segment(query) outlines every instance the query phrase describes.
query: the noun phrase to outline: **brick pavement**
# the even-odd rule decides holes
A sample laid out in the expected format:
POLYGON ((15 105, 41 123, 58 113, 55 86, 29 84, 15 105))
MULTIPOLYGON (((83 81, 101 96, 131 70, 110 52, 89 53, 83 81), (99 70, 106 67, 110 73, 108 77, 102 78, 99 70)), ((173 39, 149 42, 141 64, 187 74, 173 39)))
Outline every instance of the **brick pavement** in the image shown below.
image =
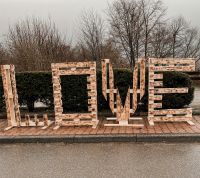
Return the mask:
MULTIPOLYGON (((200 134, 200 116, 194 116, 193 119, 194 124, 195 122, 195 126, 191 126, 188 124, 183 122, 179 123, 178 122, 174 123, 155 123, 155 127, 150 127, 145 118, 144 121, 145 125, 142 129, 130 127, 104 127, 104 124, 109 122, 107 121, 106 121, 104 117, 99 117, 100 121, 99 124, 96 129, 93 129, 89 126, 85 126, 65 127, 61 127, 57 130, 53 130, 54 125, 53 125, 48 128, 44 130, 41 129, 41 127, 34 128, 34 127, 13 128, 7 131, 4 131, 4 128, 6 128, 7 124, 6 120, 0 120, 0 136, 4 136, 2 135, 8 136, 19 135, 23 136, 34 135, 84 135, 112 135, 125 134, 129 135, 140 134, 190 134, 200 134)), ((109 121, 110 124, 113 121, 109 121)))

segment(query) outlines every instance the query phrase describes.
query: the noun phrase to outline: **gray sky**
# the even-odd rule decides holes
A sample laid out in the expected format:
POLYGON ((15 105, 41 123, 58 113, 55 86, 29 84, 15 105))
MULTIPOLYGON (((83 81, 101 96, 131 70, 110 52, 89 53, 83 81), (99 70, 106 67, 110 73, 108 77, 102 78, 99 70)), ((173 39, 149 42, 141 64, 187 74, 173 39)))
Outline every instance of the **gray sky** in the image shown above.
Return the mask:
MULTIPOLYGON (((83 10, 93 9, 100 13, 104 14, 106 8, 108 3, 115 0, 0 0, 0 41, 3 40, 8 30, 9 25, 11 25, 21 19, 25 19, 28 15, 28 17, 34 16, 39 17, 43 19, 47 19, 50 17, 56 24, 60 32, 69 38, 76 39, 78 32, 79 22, 78 20, 80 15, 83 10)), ((200 27, 200 12, 198 8, 200 7, 200 0, 163 0, 164 4, 168 7, 168 16, 171 17, 182 15, 188 20, 190 21, 192 25, 200 27)))

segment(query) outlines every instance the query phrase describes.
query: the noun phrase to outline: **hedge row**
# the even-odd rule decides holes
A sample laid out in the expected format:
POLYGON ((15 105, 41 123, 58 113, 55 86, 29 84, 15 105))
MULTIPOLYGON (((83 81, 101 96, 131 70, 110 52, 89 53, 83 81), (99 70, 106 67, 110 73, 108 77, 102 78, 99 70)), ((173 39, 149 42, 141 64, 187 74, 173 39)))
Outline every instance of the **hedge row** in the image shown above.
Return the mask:
MULTIPOLYGON (((28 106, 29 111, 34 111, 34 101, 42 101, 46 103, 49 107, 48 109, 53 110, 53 95, 52 78, 51 73, 19 73, 21 74, 16 74, 17 86, 19 97, 19 103, 28 106)), ((87 110, 87 90, 86 86, 87 82, 86 80, 86 76, 62 76, 61 79, 63 107, 65 112, 78 112, 87 110)), ((170 88, 183 87, 188 87, 190 91, 186 94, 167 94, 163 96, 163 108, 180 108, 186 105, 189 105, 193 99, 194 89, 192 86, 192 82, 188 75, 186 74, 174 72, 164 72, 164 87, 170 88)), ((132 86, 132 74, 129 70, 116 69, 114 72, 115 80, 115 84, 119 89, 120 94, 123 102, 124 102, 127 92, 129 86, 132 86)), ((98 108, 100 112, 103 109, 109 109, 108 102, 106 102, 102 94, 101 87, 101 72, 99 71, 97 72, 98 104, 98 108)), ((148 87, 147 85, 145 95, 143 99, 139 108, 139 109, 147 110, 148 100, 148 87)), ((2 81, 0 81, 0 109, 5 108, 3 97, 3 92, 2 81)), ((146 80, 146 84, 148 83, 146 80)))

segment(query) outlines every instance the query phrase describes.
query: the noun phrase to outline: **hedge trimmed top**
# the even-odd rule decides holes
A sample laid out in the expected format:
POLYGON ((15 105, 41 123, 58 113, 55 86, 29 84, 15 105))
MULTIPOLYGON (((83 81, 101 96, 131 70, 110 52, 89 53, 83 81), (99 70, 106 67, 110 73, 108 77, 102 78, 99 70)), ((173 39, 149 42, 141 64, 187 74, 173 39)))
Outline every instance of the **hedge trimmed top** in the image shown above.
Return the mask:
MULTIPOLYGON (((50 107, 48 108, 53 110, 53 97, 52 74, 49 72, 41 72, 39 73, 20 73, 16 74, 17 88, 19 97, 19 101, 20 105, 27 105, 30 112, 34 110, 34 101, 41 101, 47 104, 50 107)), ((63 107, 65 112, 82 112, 87 111, 87 84, 85 76, 62 76, 61 78, 63 107)), ((192 86, 192 82, 188 75, 183 73, 177 72, 164 72, 164 87, 169 88, 188 87, 189 92, 185 94, 167 94, 163 95, 163 108, 181 108, 188 105, 192 102, 194 93, 194 89, 192 86)), ((115 84, 119 89, 120 95, 122 99, 122 102, 124 102, 127 92, 129 86, 132 86, 132 72, 128 70, 120 69, 114 69, 115 80, 115 84)), ((102 109, 109 109, 109 105, 105 100, 102 94, 101 83, 101 71, 97 71, 97 78, 98 108, 101 112, 102 109)), ((141 110, 147 110, 148 100, 148 87, 147 85, 145 95, 138 109, 141 110)), ((2 111, 5 106, 3 96, 3 86, 1 78, 0 81, 0 107, 2 111)), ((148 83, 146 78, 146 85, 148 83)))

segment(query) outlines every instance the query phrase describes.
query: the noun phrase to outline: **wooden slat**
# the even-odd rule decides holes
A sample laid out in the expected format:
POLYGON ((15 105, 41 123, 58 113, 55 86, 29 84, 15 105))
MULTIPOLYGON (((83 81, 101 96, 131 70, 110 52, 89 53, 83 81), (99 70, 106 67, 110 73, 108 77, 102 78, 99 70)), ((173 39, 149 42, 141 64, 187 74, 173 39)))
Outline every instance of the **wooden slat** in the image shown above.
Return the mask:
POLYGON ((152 103, 154 104, 149 104, 150 109, 151 108, 156 108, 154 109, 158 108, 162 108, 162 103, 152 103))
POLYGON ((187 121, 192 120, 192 117, 178 116, 168 117, 164 117, 154 116, 153 119, 154 122, 183 122, 187 121))
POLYGON ((189 71, 195 71, 195 65, 191 65, 189 66, 158 66, 152 67, 152 70, 159 72, 168 71, 186 71, 184 72, 189 71))
MULTIPOLYGON (((163 81, 154 81, 153 85, 155 86, 153 87, 163 87, 163 81)), ((150 84, 151 86, 151 83, 150 84)))
POLYGON ((121 127, 119 126, 124 127, 129 127, 138 128, 142 128, 145 126, 142 124, 132 124, 124 123, 121 123, 117 124, 104 124, 104 126, 111 127, 121 127))
POLYGON ((15 73, 15 69, 14 65, 10 65, 10 74, 11 78, 10 76, 12 87, 13 95, 13 99, 14 105, 15 115, 16 121, 18 126, 20 126, 21 118, 19 106, 18 99, 18 97, 16 83, 15 73))
POLYGON ((140 98, 141 100, 144 95, 145 93, 145 71, 146 67, 145 66, 145 59, 141 59, 140 62, 140 98))
POLYGON ((149 96, 150 101, 161 101, 163 97, 162 95, 152 95, 154 96, 149 96))
POLYGON ((70 121, 63 121, 61 125, 62 126, 92 126, 97 124, 99 122, 97 121, 76 121, 78 122, 70 121))
POLYGON ((62 118, 62 120, 77 119, 96 119, 96 113, 77 113, 75 114, 63 114, 58 116, 61 118, 62 118))
POLYGON ((107 101, 107 71, 106 64, 105 60, 102 60, 102 91, 103 95, 107 101))
POLYGON ((134 68, 133 77, 133 104, 132 102, 133 108, 133 112, 135 112, 137 108, 137 94, 138 80, 138 65, 137 62, 134 68))
POLYGON ((154 74, 153 79, 163 79, 163 74, 154 74))
POLYGON ((153 106, 154 102, 154 83, 153 85, 154 79, 155 77, 160 79, 161 78, 162 80, 163 76, 162 74, 154 74, 154 71, 151 70, 152 65, 151 60, 150 58, 148 61, 148 98, 149 96, 148 101, 148 117, 150 117, 151 116, 150 111, 154 110, 154 104, 153 106))
POLYGON ((190 108, 186 108, 182 109, 171 109, 159 110, 155 110, 151 113, 153 114, 156 115, 169 115, 167 114, 175 115, 190 114, 192 114, 192 109, 190 108))
POLYGON ((109 92, 110 90, 109 99, 109 105, 112 112, 113 114, 114 112, 114 75, 112 66, 109 62, 109 92))
POLYGON ((155 64, 160 65, 164 64, 168 65, 172 64, 177 65, 183 65, 187 64, 188 65, 195 65, 195 58, 151 58, 151 64, 155 64))
POLYGON ((174 93, 188 93, 188 88, 157 88, 155 89, 154 90, 155 94, 159 94, 174 93))
POLYGON ((4 94, 6 106, 7 115, 8 127, 12 127, 13 125, 17 125, 15 110, 15 105, 14 101, 16 98, 16 96, 14 96, 15 92, 13 94, 13 90, 14 86, 12 85, 11 74, 11 69, 10 71, 11 66, 9 65, 3 65, 2 67, 1 65, 2 78, 3 82, 4 94))
POLYGON ((129 87, 127 94, 124 107, 124 116, 125 114, 124 120, 127 120, 127 122, 130 118, 130 89, 129 87))
POLYGON ((64 63, 53 63, 51 64, 52 68, 67 68, 65 69, 72 68, 82 68, 86 67, 84 68, 91 67, 95 67, 96 63, 94 62, 68 62, 64 63))
POLYGON ((89 75, 87 74, 91 75, 94 74, 94 71, 90 69, 83 69, 85 70, 81 69, 77 69, 79 70, 59 70, 58 75, 89 75))
POLYGON ((120 95, 118 90, 117 89, 116 102, 117 109, 116 112, 116 116, 118 121, 121 120, 122 116, 123 109, 121 100, 120 95))

